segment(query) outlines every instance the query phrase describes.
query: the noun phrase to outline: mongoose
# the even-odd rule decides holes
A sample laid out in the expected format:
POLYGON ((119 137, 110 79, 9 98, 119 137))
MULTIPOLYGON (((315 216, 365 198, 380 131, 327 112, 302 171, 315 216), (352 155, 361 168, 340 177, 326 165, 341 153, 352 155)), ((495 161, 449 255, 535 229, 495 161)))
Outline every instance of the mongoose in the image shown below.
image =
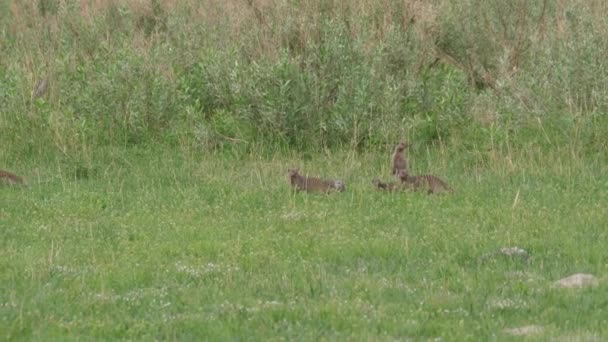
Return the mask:
POLYGON ((401 141, 395 148, 395 150, 392 156, 392 175, 398 176, 399 170, 404 170, 409 173, 407 161, 404 156, 403 153, 406 148, 409 147, 409 143, 401 141))
POLYGON ((410 187, 403 183, 391 182, 382 182, 378 179, 374 179, 373 178, 372 183, 376 189, 380 190, 390 192, 406 190, 410 187))
POLYGON ((345 191, 345 183, 340 180, 323 180, 319 178, 311 177, 307 177, 300 175, 298 169, 289 169, 288 171, 290 183, 293 188, 297 191, 315 192, 319 192, 328 193, 333 191, 337 191, 341 192, 345 191))
POLYGON ((10 186, 15 185, 19 185, 24 184, 24 179, 14 174, 7 171, 0 170, 0 184, 3 185, 8 185, 10 186))
POLYGON ((450 192, 453 190, 444 181, 437 177, 433 175, 421 175, 417 176, 411 175, 405 170, 399 171, 398 176, 402 183, 407 185, 411 187, 412 189, 417 191, 422 189, 426 190, 428 194, 441 193, 446 192, 450 192))

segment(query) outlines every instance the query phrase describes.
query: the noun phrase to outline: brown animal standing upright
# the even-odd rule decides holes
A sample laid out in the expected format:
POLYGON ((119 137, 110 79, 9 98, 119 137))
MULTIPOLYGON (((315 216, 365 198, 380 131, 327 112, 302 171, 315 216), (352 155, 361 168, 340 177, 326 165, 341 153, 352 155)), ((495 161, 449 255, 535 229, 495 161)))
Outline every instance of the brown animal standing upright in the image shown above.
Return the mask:
POLYGON ((307 177, 300 175, 298 169, 288 169, 289 180, 291 185, 296 191, 317 192, 323 193, 327 193, 335 191, 341 192, 345 191, 345 185, 343 181, 339 180, 323 180, 319 178, 311 177, 307 177))
POLYGON ((391 159, 392 163, 392 175, 398 176, 399 171, 404 170, 409 173, 407 161, 403 155, 404 151, 410 145, 406 142, 401 141, 396 147, 391 159))
POLYGON ((404 185, 409 187, 413 190, 426 190, 428 194, 442 193, 446 192, 450 192, 453 190, 444 181, 437 177, 433 175, 418 175, 420 176, 409 175, 409 173, 404 170, 400 170, 398 174, 399 178, 404 185))
POLYGON ((0 184, 3 185, 7 185, 11 186, 16 185, 20 185, 24 184, 24 179, 14 174, 7 171, 0 170, 0 184))

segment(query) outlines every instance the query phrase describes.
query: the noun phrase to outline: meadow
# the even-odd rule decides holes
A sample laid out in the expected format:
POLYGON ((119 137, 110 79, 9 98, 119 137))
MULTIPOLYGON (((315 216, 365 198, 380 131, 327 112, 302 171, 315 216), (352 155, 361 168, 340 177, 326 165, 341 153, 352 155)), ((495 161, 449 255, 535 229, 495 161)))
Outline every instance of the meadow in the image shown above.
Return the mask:
POLYGON ((515 328, 530 327, 525 340, 601 341, 608 337, 608 215, 608 119, 607 8, 602 0, 537 1, 388 1, 235 1, 23 1, 0 0, 0 168, 24 176, 27 186, 0 188, 0 337, 9 340, 415 340, 467 341, 520 339, 515 328), (437 196, 411 192, 385 193, 373 189, 372 178, 390 179, 389 156, 401 138, 413 143, 408 157, 414 174, 432 173, 448 181, 455 192, 437 196), (328 195, 292 193, 286 175, 291 166, 311 175, 344 179, 347 191, 328 195), (596 276, 597 285, 578 289, 559 289, 554 282, 577 272, 596 276), (503 247, 522 247, 530 258, 494 253, 503 247), (49 86, 43 93, 35 91, 44 79, 49 86))
MULTIPOLYGON (((608 334, 606 293, 607 243, 605 203, 608 199, 606 169, 557 159, 544 168, 528 167, 532 159, 499 169, 467 168, 436 152, 426 161, 424 151, 413 155, 414 169, 429 169, 449 180, 456 192, 443 196, 428 196, 422 193, 384 193, 373 190, 370 178, 389 174, 388 157, 374 154, 317 156, 305 162, 296 157, 267 158, 254 156, 240 159, 213 155, 204 156, 177 154, 170 150, 107 151, 95 158, 101 162, 88 177, 79 178, 57 165, 27 165, 39 173, 30 176, 30 187, 2 189, 2 338, 15 339, 326 339, 402 339, 481 340, 509 338, 503 330, 528 325, 542 326, 539 339, 600 340, 608 334), (293 165, 325 175, 342 175, 347 183, 347 192, 329 195, 291 193, 284 170, 293 165), (592 273, 600 279, 599 286, 574 291, 553 287, 554 281, 577 272, 592 273), (527 260, 502 256, 484 257, 502 247, 523 247, 531 257, 527 260)), ((538 162, 548 163, 547 156, 537 155, 538 162)))

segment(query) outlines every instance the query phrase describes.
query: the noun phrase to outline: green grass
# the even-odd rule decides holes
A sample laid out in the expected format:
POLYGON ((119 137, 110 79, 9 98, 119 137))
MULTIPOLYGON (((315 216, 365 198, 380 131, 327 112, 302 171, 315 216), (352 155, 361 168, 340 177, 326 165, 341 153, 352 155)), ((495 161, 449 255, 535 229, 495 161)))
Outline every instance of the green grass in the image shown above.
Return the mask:
POLYGON ((448 180, 457 192, 444 196, 427 196, 420 193, 388 194, 374 191, 369 180, 376 176, 389 179, 386 155, 342 153, 312 156, 302 163, 299 157, 237 157, 217 154, 195 155, 166 148, 134 149, 96 149, 87 172, 74 172, 65 163, 48 158, 46 162, 22 160, 15 170, 29 179, 29 188, 0 188, 0 337, 11 340, 164 339, 329 339, 386 340, 392 339, 501 340, 508 338, 503 329, 533 324, 545 327, 536 339, 608 337, 607 226, 608 179, 604 164, 559 157, 566 153, 547 153, 534 157, 522 151, 513 151, 512 162, 495 163, 490 167, 471 167, 439 149, 415 150, 410 158, 416 172, 432 172, 448 180), (287 185, 286 168, 296 166, 314 175, 343 177, 347 183, 346 193, 328 195, 293 194, 287 185), (553 281, 576 272, 594 273, 601 281, 598 287, 579 290, 553 289, 553 281), (479 259, 503 246, 519 246, 532 254, 529 262, 501 258, 479 259))
POLYGON ((603 1, 401 0, 330 0, 38 1, 0 0, 0 167, 28 178, 29 187, 0 189, 0 338, 15 340, 225 340, 229 339, 360 340, 508 340, 504 329, 532 325, 544 327, 534 340, 604 340, 608 335, 606 290, 608 173, 607 8, 603 1), (389 179, 388 150, 401 138, 414 142, 411 160, 415 173, 433 173, 447 180, 457 191, 446 196, 380 193, 371 188, 371 178, 389 179), (328 196, 291 193, 285 171, 291 166, 313 175, 344 178, 348 191, 328 196), (553 281, 576 272, 594 273, 599 279, 598 287, 569 291, 552 288, 553 281), (529 261, 483 257, 506 246, 519 246, 532 254, 529 261), (48 91, 35 99, 33 90, 42 79, 48 81, 48 91))

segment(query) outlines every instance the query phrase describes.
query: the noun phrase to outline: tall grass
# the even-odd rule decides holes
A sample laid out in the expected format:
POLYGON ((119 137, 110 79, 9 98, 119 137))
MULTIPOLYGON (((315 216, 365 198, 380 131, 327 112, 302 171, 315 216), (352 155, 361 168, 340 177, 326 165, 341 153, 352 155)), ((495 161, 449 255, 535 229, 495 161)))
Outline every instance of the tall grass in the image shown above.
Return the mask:
POLYGON ((601 1, 458 1, 353 1, 321 0, 307 1, 215 0, 193 1, 75 1, 41 0, 37 2, 2 0, 0 4, 0 131, 3 139, 2 159, 31 154, 42 155, 51 151, 73 156, 90 146, 157 142, 208 149, 231 147, 245 152, 258 147, 309 150, 343 147, 359 149, 380 146, 403 137, 421 141, 449 141, 464 148, 509 143, 556 145, 573 144, 582 152, 606 154, 608 93, 605 86, 608 77, 606 4, 601 1), (39 99, 31 95, 36 82, 48 78, 50 90, 39 99))

